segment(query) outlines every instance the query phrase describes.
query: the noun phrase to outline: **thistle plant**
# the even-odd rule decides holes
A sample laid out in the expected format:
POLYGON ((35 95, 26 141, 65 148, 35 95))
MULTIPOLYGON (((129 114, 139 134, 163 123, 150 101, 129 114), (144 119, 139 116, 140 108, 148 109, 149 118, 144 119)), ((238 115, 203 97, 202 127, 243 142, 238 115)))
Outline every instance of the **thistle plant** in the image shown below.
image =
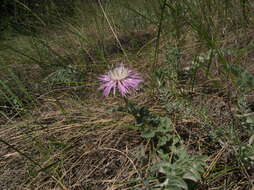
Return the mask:
POLYGON ((115 96, 116 90, 117 89, 118 89, 121 95, 121 96, 126 97, 127 94, 131 94, 139 89, 139 85, 143 80, 140 74, 136 72, 131 69, 127 68, 122 64, 111 70, 106 74, 100 76, 99 79, 102 83, 100 87, 103 91, 103 95, 107 97, 110 93, 112 89, 115 96))
POLYGON ((158 184, 150 186, 152 188, 156 188, 160 187, 166 189, 178 190, 183 189, 188 190, 201 179, 201 175, 204 171, 205 161, 205 157, 201 156, 189 155, 182 142, 181 138, 175 132, 171 119, 167 117, 162 117, 155 114, 145 107, 133 103, 128 100, 127 95, 130 95, 138 90, 140 84, 143 80, 140 74, 128 68, 121 64, 98 78, 102 83, 99 89, 103 89, 103 95, 108 96, 112 90, 115 96, 117 89, 127 105, 123 107, 118 107, 114 110, 130 114, 134 117, 136 121, 135 125, 137 130, 141 131, 141 136, 150 140, 155 148, 155 155, 158 157, 159 161, 153 164, 150 169, 150 174, 152 178, 158 178, 158 184))

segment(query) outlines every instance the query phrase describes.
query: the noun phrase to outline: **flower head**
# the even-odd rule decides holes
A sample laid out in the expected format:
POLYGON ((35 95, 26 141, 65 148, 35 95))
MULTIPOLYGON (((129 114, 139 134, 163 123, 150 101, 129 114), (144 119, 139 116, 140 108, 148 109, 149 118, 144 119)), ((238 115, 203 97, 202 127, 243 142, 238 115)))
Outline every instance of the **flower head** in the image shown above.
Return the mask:
POLYGON ((139 73, 136 72, 128 68, 124 67, 123 63, 122 65, 118 66, 112 70, 111 70, 106 74, 100 76, 99 79, 102 83, 100 87, 103 91, 103 95, 107 97, 110 93, 112 89, 113 90, 113 94, 115 94, 117 88, 122 96, 126 96, 128 94, 132 94, 130 93, 134 92, 139 89, 139 85, 143 80, 139 73))

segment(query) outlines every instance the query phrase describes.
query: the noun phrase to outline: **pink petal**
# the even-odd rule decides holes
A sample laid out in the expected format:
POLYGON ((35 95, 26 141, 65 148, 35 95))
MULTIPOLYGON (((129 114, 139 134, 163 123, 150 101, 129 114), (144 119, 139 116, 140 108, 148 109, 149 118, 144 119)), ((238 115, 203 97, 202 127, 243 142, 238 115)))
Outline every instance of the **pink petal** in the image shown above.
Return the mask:
POLYGON ((103 82, 107 82, 111 80, 111 78, 107 75, 101 75, 98 79, 103 82))
POLYGON ((104 96, 108 96, 109 95, 112 88, 115 89, 116 87, 116 82, 114 81, 110 81, 106 87, 104 89, 103 94, 104 96))
POLYGON ((119 91, 123 97, 124 96, 129 92, 129 91, 127 87, 121 82, 118 82, 118 87, 119 91))
POLYGON ((125 80, 124 83, 132 88, 137 89, 139 84, 142 80, 135 79, 129 78, 125 80))

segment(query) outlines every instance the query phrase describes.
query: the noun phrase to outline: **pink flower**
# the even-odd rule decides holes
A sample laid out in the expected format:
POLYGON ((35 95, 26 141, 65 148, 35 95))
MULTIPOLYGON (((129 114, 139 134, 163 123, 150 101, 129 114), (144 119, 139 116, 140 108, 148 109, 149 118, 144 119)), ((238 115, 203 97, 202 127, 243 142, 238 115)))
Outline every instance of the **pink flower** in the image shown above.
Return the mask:
POLYGON ((110 93, 112 89, 113 91, 114 96, 117 88, 122 96, 126 96, 128 94, 132 94, 130 93, 134 92, 139 89, 139 85, 143 80, 139 73, 125 67, 124 66, 122 63, 120 66, 118 66, 112 70, 111 70, 106 74, 102 75, 98 78, 102 83, 99 89, 101 89, 103 90, 103 94, 104 96, 108 96, 110 93))

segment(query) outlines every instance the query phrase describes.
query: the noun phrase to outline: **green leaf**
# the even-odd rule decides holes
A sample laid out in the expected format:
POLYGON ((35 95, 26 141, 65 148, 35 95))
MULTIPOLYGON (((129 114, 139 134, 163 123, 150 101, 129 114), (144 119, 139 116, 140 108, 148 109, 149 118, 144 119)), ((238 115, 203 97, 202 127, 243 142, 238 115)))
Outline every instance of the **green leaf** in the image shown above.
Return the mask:
POLYGON ((149 138, 153 138, 155 135, 155 131, 153 130, 145 130, 141 135, 142 137, 149 138))
POLYGON ((170 165, 170 159, 168 153, 164 153, 166 152, 160 149, 158 149, 157 152, 159 157, 160 157, 165 161, 167 161, 170 165))
POLYGON ((160 132, 164 133, 169 132, 173 130, 172 125, 172 121, 167 117, 161 117, 160 120, 159 129, 158 127, 158 132, 160 132))
POLYGON ((254 124, 254 115, 251 115, 246 118, 246 123, 250 124, 254 124))
POLYGON ((188 190, 188 186, 187 184, 181 177, 177 176, 171 176, 171 177, 166 179, 163 183, 153 186, 156 187, 160 187, 164 189, 173 190, 188 190))
POLYGON ((158 147, 163 146, 167 144, 167 141, 168 143, 171 139, 172 138, 170 134, 162 136, 159 138, 158 147))
POLYGON ((186 182, 180 177, 175 176, 174 179, 169 179, 170 187, 175 188, 173 187, 183 189, 185 190, 188 190, 188 186, 186 182))
POLYGON ((201 178, 201 176, 198 171, 192 168, 192 169, 188 171, 188 172, 183 175, 183 178, 186 179, 193 180, 191 181, 198 182, 201 178))

